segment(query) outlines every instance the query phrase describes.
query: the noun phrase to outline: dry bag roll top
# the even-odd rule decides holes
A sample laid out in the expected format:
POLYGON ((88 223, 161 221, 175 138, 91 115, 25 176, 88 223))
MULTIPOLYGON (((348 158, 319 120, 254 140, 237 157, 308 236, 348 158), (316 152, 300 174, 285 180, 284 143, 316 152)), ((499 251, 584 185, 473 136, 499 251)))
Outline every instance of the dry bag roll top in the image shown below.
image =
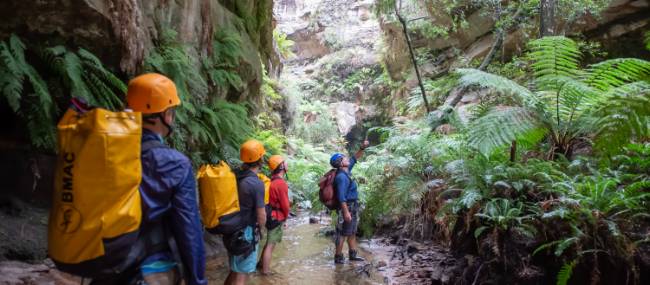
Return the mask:
POLYGON ((239 214, 240 210, 239 200, 236 175, 226 163, 222 161, 215 165, 204 165, 198 170, 197 177, 199 186, 200 204, 200 209, 203 223, 207 230, 212 233, 225 234, 231 233, 241 228, 241 218, 239 214))
POLYGON ((130 264, 124 264, 130 251, 130 246, 136 241, 141 220, 141 200, 139 189, 141 178, 140 144, 142 129, 141 114, 129 112, 114 112, 97 108, 82 114, 72 109, 68 110, 58 124, 58 157, 55 176, 53 199, 48 228, 48 253, 59 269, 80 276, 95 277, 111 273, 119 273, 130 264))

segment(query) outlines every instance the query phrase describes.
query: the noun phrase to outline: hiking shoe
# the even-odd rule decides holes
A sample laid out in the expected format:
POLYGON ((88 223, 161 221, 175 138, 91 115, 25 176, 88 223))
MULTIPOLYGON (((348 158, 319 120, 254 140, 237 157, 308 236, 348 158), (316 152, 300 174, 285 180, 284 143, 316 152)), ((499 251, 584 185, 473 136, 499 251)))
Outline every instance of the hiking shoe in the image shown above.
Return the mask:
POLYGON ((344 255, 342 254, 335 254, 335 259, 334 257, 335 264, 343 264, 345 261, 344 255))
POLYGON ((349 260, 352 261, 365 261, 365 259, 359 256, 358 257, 358 252, 356 250, 353 250, 349 251, 349 260))

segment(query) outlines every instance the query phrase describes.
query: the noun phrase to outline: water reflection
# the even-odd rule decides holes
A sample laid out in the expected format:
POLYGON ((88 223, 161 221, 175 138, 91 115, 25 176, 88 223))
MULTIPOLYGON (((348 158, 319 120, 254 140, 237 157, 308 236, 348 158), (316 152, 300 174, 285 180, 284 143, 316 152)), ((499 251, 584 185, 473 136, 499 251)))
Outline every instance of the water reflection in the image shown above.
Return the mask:
MULTIPOLYGON (((342 285, 355 284, 383 284, 383 277, 373 270, 369 263, 335 265, 333 261, 333 244, 330 238, 318 234, 328 225, 308 224, 306 217, 301 219, 286 229, 282 243, 278 244, 273 254, 272 269, 273 274, 269 275, 253 274, 249 280, 249 284, 262 285, 301 284, 325 285, 338 284, 342 285)), ((228 273, 226 258, 221 258, 208 261, 208 275, 211 284, 221 284, 228 273)), ((362 251, 362 255, 370 261, 370 257, 367 253, 362 251)), ((262 240, 261 245, 266 241, 262 240)))

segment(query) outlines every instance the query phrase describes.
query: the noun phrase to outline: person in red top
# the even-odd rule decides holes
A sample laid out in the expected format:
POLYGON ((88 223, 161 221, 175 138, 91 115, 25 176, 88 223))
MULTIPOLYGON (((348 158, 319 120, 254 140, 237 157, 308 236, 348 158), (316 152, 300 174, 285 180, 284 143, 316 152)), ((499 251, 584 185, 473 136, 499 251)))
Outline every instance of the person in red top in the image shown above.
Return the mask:
POLYGON ((288 196, 288 185, 284 179, 287 169, 287 165, 282 156, 274 155, 268 159, 268 165, 272 172, 271 183, 269 192, 269 206, 270 216, 267 214, 269 218, 266 224, 267 230, 267 241, 264 247, 261 258, 261 264, 262 274, 270 274, 270 265, 273 251, 276 244, 282 241, 284 223, 289 216, 290 208, 290 204, 288 196))

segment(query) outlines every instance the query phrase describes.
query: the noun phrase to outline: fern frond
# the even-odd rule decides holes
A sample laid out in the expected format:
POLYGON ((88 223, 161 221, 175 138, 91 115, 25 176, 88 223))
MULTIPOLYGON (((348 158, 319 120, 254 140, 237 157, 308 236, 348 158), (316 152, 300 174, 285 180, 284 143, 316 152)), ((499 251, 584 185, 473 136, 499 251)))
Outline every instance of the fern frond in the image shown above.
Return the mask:
POLYGON ((558 273, 557 278, 557 285, 566 285, 571 277, 573 273, 573 269, 574 269, 577 263, 577 259, 563 265, 558 273))
POLYGON ((105 67, 97 57, 88 51, 84 49, 80 48, 78 52, 79 57, 83 60, 85 69, 94 75, 96 79, 100 81, 107 87, 111 90, 117 90, 112 92, 109 94, 104 94, 109 96, 112 95, 113 99, 117 98, 121 102, 123 97, 127 90, 127 87, 125 83, 105 67))
MULTIPOLYGON (((509 144, 514 140, 521 138, 526 139, 527 135, 538 132, 540 128, 540 121, 536 114, 525 108, 519 107, 511 107, 506 109, 494 109, 484 116, 471 123, 469 130, 469 145, 477 149, 485 155, 488 155, 497 148, 509 144)), ((535 139, 527 139, 529 140, 541 139, 538 134, 535 139)))
POLYGON ((572 40, 565 37, 558 36, 554 37, 547 37, 532 41, 529 45, 531 50, 528 55, 533 61, 531 66, 534 72, 537 87, 541 90, 557 90, 553 81, 547 81, 546 78, 550 76, 556 77, 560 76, 562 77, 577 78, 579 70, 578 65, 582 55, 576 43, 572 40))
POLYGON ((0 87, 2 88, 2 92, 12 110, 17 113, 20 108, 20 102, 22 97, 24 74, 23 69, 13 54, 6 42, 2 42, 0 45, 0 59, 2 60, 2 64, 0 64, 1 77, 0 78, 0 87))
POLYGON ((82 62, 80 58, 74 53, 70 52, 66 52, 64 56, 63 55, 65 73, 60 75, 67 77, 66 83, 71 92, 71 96, 75 97, 79 97, 83 98, 93 105, 98 105, 98 101, 92 95, 83 77, 84 71, 82 62))
POLYGON ((604 61, 590 66, 585 82, 589 85, 604 91, 607 91, 615 87, 619 87, 625 84, 637 81, 650 81, 650 62, 641 59, 631 58, 618 58, 604 61))
MULTIPOLYGON (((162 33, 159 41, 154 49, 145 60, 145 69, 151 71, 156 71, 168 77, 174 81, 178 90, 179 96, 183 102, 189 101, 190 97, 196 97, 198 102, 205 103, 209 91, 207 83, 200 71, 200 62, 195 62, 193 58, 189 56, 184 45, 176 39, 177 33, 171 29, 165 29, 162 33)), ((197 111, 193 108, 186 108, 184 103, 181 108, 185 108, 194 113, 197 111)))
MULTIPOLYGON (((2 92, 7 100, 14 112, 18 113, 20 109, 25 77, 32 87, 33 91, 31 98, 35 100, 38 107, 37 110, 43 117, 45 121, 33 122, 36 124, 49 124, 55 112, 55 107, 46 83, 34 67, 25 60, 25 45, 17 36, 13 35, 9 38, 9 44, 3 41, 0 45, 0 55, 3 64, 0 67, 4 71, 0 72, 4 75, 0 82, 2 88, 2 92)), ((29 114, 30 111, 22 110, 21 114, 29 114)), ((33 142, 37 137, 31 137, 33 142)))
POLYGON ((598 110, 594 114, 598 119, 596 123, 598 128, 597 133, 596 147, 606 153, 612 153, 620 149, 627 144, 633 138, 647 138, 650 134, 650 83, 640 82, 636 82, 612 90, 611 93, 615 95, 611 98, 598 110))
POLYGON ((478 86, 491 89, 499 93, 516 97, 528 106, 538 106, 539 101, 535 94, 526 88, 513 81, 501 76, 495 75, 475 69, 458 69, 457 72, 461 75, 459 82, 464 86, 478 86))
POLYGON ((276 29, 273 32, 273 37, 276 44, 279 52, 283 59, 289 59, 295 56, 295 55, 292 50, 293 47, 295 43, 294 41, 287 39, 287 34, 281 32, 276 29))
POLYGON ((241 44, 241 37, 237 32, 224 29, 220 29, 215 32, 213 39, 213 58, 217 60, 216 64, 223 64, 228 67, 235 67, 239 64, 239 60, 242 55, 241 44))
POLYGON ((550 91, 542 91, 540 93, 544 99, 544 104, 547 115, 553 117, 553 123, 562 128, 566 125, 572 125, 573 122, 591 108, 603 98, 602 93, 579 81, 569 77, 561 76, 555 76, 549 75, 544 79, 548 84, 552 84, 557 89, 550 91))

